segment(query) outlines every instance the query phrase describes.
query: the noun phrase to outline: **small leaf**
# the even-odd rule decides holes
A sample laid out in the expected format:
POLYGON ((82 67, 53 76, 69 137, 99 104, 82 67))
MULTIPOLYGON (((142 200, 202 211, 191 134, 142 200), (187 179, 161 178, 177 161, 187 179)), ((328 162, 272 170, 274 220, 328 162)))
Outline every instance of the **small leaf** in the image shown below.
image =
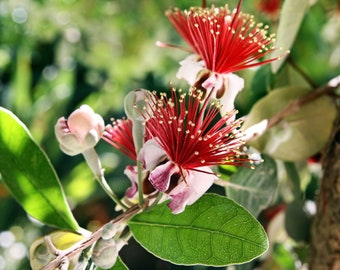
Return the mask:
POLYGON ((55 172, 50 162, 44 153, 32 138, 28 130, 22 122, 13 114, 9 111, 0 107, 0 173, 2 178, 15 198, 22 206, 29 215, 44 223, 64 229, 74 230, 78 230, 78 225, 71 212, 65 198, 62 188, 55 172))
POLYGON ((258 99, 266 95, 272 88, 274 81, 274 77, 271 71, 270 65, 263 65, 255 73, 251 83, 251 88, 253 95, 254 96, 258 99))
MULTIPOLYGON (((114 266, 109 269, 111 270, 129 270, 128 268, 121 259, 122 258, 118 257, 116 262, 114 266)), ((94 269, 99 270, 104 270, 103 268, 97 267, 94 269)))
POLYGON ((266 235, 262 227, 254 217, 245 209, 228 198, 219 196, 215 194, 206 194, 194 204, 186 207, 184 212, 176 215, 172 214, 167 206, 166 202, 156 206, 149 212, 144 212, 133 217, 129 222, 130 229, 135 238, 142 246, 155 255, 176 264, 191 265, 202 264, 200 265, 223 266, 247 262, 261 255, 267 250, 268 244, 266 235))
MULTIPOLYGON (((336 113, 336 109, 334 105, 328 97, 323 96, 303 106, 296 112, 287 116, 278 124, 266 132, 260 137, 255 140, 250 141, 250 145, 258 149, 261 153, 265 153, 275 158, 287 161, 301 161, 315 154, 323 148, 330 135, 336 113)), ((257 102, 253 107, 245 121, 242 127, 244 130, 264 119, 268 119, 284 109, 290 101, 294 100, 305 94, 310 90, 304 87, 284 87, 270 92, 267 96, 257 102)))
POLYGON ((249 210, 254 216, 258 216, 261 210, 262 210, 269 206, 275 197, 278 184, 277 177, 277 170, 275 161, 271 158, 269 156, 263 155, 263 162, 253 170, 248 168, 241 168, 232 176, 228 182, 231 185, 227 185, 226 190, 227 197, 234 200, 249 210))
MULTIPOLYGON (((309 0, 285 0, 282 7, 278 29, 277 34, 276 43, 276 47, 282 48, 284 52, 285 51, 290 50, 294 42, 298 32, 309 3, 309 0)), ((285 57, 282 57, 282 59, 275 61, 271 63, 272 70, 275 75, 282 65, 284 61, 285 57)), ((275 51, 273 57, 280 56, 277 54, 282 54, 282 51, 275 51)))

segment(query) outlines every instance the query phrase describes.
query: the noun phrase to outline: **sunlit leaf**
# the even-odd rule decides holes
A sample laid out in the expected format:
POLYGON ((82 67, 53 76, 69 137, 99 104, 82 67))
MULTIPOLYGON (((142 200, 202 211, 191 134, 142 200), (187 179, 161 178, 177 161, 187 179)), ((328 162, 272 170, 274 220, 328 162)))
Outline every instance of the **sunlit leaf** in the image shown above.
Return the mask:
POLYGON ((254 217, 245 209, 228 198, 212 194, 206 194, 194 204, 187 207, 184 212, 176 215, 172 214, 166 203, 158 205, 149 212, 144 212, 136 216, 129 221, 129 226, 135 238, 142 246, 155 255, 176 264, 191 265, 199 264, 203 265, 220 266, 247 262, 259 256, 265 252, 268 246, 267 237, 262 227, 254 217))
MULTIPOLYGON (((283 49, 283 52, 290 50, 294 42, 298 32, 309 3, 309 0, 285 0, 282 7, 278 29, 277 34, 276 42, 276 46, 283 49)), ((277 73, 284 61, 285 57, 282 57, 280 60, 272 62, 271 65, 273 73, 277 73)), ((276 51, 273 53, 275 57, 283 53, 281 51, 276 51)))
MULTIPOLYGON (((322 149, 330 136, 333 123, 336 113, 336 109, 334 105, 328 97, 324 96, 317 99, 303 106, 297 112, 287 116, 277 125, 270 129, 257 139, 249 143, 263 153, 265 153, 275 158, 290 161, 304 160, 313 155, 322 149)), ((242 128, 245 129, 259 122, 264 119, 268 119, 279 112, 288 105, 289 102, 310 91, 308 88, 298 87, 284 87, 273 91, 254 105, 247 118, 242 128)))
POLYGON ((53 167, 44 153, 32 138, 28 130, 25 126, 16 116, 6 109, 0 107, 0 171, 2 178, 15 198, 22 206, 28 214, 44 223, 65 229, 78 230, 78 225, 71 212, 67 203, 61 186, 53 167))
POLYGON ((254 216, 258 216, 261 211, 271 204, 275 196, 278 183, 277 180, 277 170, 275 161, 271 158, 269 156, 263 155, 263 162, 253 170, 248 168, 240 168, 230 179, 226 188, 227 197, 234 200, 249 210, 254 216))

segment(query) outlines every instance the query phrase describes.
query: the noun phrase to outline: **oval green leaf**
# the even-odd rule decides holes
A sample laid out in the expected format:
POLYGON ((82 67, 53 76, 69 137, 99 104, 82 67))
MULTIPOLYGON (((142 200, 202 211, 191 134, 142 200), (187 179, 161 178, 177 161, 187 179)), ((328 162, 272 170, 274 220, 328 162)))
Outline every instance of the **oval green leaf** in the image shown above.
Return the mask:
POLYGON ((58 178, 49 160, 46 155, 36 143, 31 136, 27 128, 15 115, 6 109, 0 107, 0 173, 2 178, 15 198, 22 206, 29 215, 42 222, 62 229, 77 230, 79 227, 70 210, 58 178))
MULTIPOLYGON (((281 48, 285 51, 290 50, 294 42, 307 9, 309 4, 309 0, 285 0, 282 7, 278 29, 277 34, 276 43, 276 47, 281 48)), ((284 61, 285 57, 283 57, 279 60, 275 61, 271 63, 272 70, 275 75, 282 65, 284 61)), ((283 53, 279 50, 272 53, 272 57, 276 57, 283 53)))
POLYGON ((226 189, 227 197, 236 201, 250 211, 256 218, 260 212, 271 204, 276 195, 276 191, 278 186, 277 175, 277 169, 275 161, 267 155, 262 155, 263 162, 256 166, 254 170, 247 168, 240 168, 229 180, 226 189))
MULTIPOLYGON (((250 142, 251 145, 258 149, 261 153, 265 153, 275 158, 288 161, 301 161, 315 154, 322 149, 330 136, 336 113, 336 109, 334 105, 328 97, 323 96, 301 107, 297 112, 287 116, 278 124, 266 132, 260 137, 250 142)), ((257 102, 253 107, 245 121, 242 127, 244 130, 264 119, 268 119, 282 110, 287 106, 290 101, 294 100, 307 93, 310 89, 302 87, 284 87, 270 92, 267 96, 257 102)))
POLYGON ((175 264, 188 265, 196 265, 225 266, 233 264, 245 263, 261 255, 267 250, 268 242, 264 229, 256 219, 244 208, 228 198, 213 194, 206 194, 191 206, 187 206, 185 211, 175 216, 169 209, 166 202, 156 206, 150 211, 139 214, 132 218, 128 223, 132 233, 136 240, 145 248, 156 256, 175 264))

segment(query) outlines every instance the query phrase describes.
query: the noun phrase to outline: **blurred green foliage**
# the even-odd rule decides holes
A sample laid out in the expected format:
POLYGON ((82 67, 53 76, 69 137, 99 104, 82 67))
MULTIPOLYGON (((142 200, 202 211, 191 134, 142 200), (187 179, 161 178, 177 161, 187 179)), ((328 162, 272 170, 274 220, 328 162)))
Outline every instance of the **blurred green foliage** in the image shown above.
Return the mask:
MULTIPOLYGON (((163 91, 168 89, 170 80, 175 86, 187 87, 175 78, 178 62, 187 54, 178 50, 157 48, 154 41, 159 40, 173 44, 183 44, 164 16, 164 11, 173 6, 187 8, 191 5, 201 5, 199 0, 170 0, 166 1, 146 0, 2 0, 0 4, 0 105, 12 111, 27 125, 36 141, 44 148, 62 181, 76 217, 82 226, 91 229, 109 220, 114 214, 113 205, 95 183, 89 170, 80 157, 71 158, 61 153, 54 136, 54 125, 60 116, 66 116, 81 104, 89 104, 98 113, 104 116, 108 124, 110 117, 123 117, 123 98, 128 91, 138 88, 163 91)), ((291 52, 290 60, 274 79, 268 68, 243 71, 241 75, 245 78, 246 86, 238 98, 237 105, 241 115, 248 113, 257 100, 264 96, 276 86, 322 84, 340 71, 340 17, 336 1, 320 0, 309 8, 291 52), (297 72, 296 65, 308 76, 309 80, 297 72)), ((36 237, 51 229, 31 221, 10 195, 0 177, 0 270, 29 269, 27 257, 27 247, 36 237)), ((102 142, 98 146, 111 187, 122 196, 129 182, 122 173, 129 161, 102 142)), ((122 257, 131 257, 131 269, 160 269, 208 269, 204 267, 178 267, 159 260, 139 249, 137 243, 131 243, 128 249, 122 249, 122 257)), ((257 21, 265 21, 275 32, 278 22, 277 17, 270 16, 258 10, 258 1, 244 1, 243 10, 254 14, 257 21)), ((275 247, 274 260, 288 269, 295 269, 286 247, 281 244, 275 247)), ((207 4, 224 5, 226 1, 212 0, 207 4)), ((239 1, 231 0, 227 2, 233 9, 239 1)))

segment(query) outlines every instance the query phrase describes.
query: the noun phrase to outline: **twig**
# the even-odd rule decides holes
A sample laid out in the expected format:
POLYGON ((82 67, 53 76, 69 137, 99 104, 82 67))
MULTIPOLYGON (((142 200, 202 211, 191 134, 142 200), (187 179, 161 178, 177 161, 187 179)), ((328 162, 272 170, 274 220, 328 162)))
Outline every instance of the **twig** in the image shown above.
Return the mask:
POLYGON ((262 135, 266 131, 279 123, 286 117, 298 111, 305 105, 315 100, 324 95, 329 95, 333 94, 336 89, 340 86, 340 75, 330 80, 327 84, 326 84, 292 101, 282 110, 278 113, 267 120, 267 125, 266 123, 265 129, 261 130, 261 133, 255 133, 251 136, 247 138, 247 142, 248 141, 252 140, 262 135))
MULTIPOLYGON (((57 257, 46 265, 40 270, 51 270, 58 269, 65 261, 69 261, 78 254, 95 243, 101 236, 103 227, 101 227, 96 231, 92 233, 92 234, 76 244, 65 250, 60 251, 57 257)), ((117 224, 121 222, 125 222, 140 211, 141 209, 139 205, 134 205, 128 210, 109 222, 109 223, 113 224, 117 224)))
POLYGON ((299 67, 290 54, 287 58, 287 60, 291 65, 308 83, 311 87, 316 88, 317 88, 317 85, 315 83, 307 74, 300 66, 299 67))
POLYGON ((292 114, 300 110, 300 108, 309 103, 324 95, 330 94, 331 93, 340 86, 340 75, 339 75, 328 82, 327 84, 320 87, 313 91, 311 91, 295 100, 291 101, 282 111, 275 115, 271 118, 268 121, 267 129, 268 129, 279 123, 281 121, 287 116, 292 114))

